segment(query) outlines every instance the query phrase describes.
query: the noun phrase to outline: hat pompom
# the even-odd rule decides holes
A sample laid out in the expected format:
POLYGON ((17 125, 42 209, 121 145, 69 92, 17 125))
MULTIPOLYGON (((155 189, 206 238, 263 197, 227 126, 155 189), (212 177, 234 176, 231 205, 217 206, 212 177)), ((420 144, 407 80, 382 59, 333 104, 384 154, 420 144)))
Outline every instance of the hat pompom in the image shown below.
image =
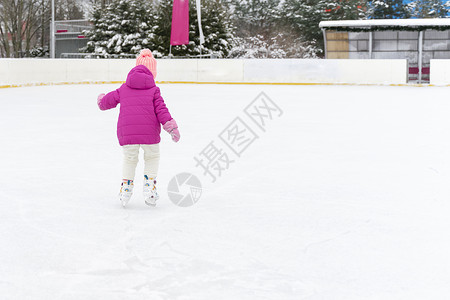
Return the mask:
POLYGON ((147 49, 143 49, 142 51, 141 49, 140 56, 145 57, 153 57, 151 50, 147 49))
POLYGON ((156 68, 157 63, 155 58, 153 56, 151 50, 147 49, 143 49, 140 53, 136 60, 136 65, 143 65, 149 69, 152 74, 155 79, 157 74, 156 68))

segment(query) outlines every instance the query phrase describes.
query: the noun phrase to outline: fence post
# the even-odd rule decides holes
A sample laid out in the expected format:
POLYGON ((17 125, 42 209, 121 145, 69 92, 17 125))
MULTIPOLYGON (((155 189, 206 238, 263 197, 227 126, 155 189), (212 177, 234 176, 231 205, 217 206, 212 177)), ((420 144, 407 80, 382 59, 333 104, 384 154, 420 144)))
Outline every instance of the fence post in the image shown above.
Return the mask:
POLYGON ((418 65, 419 69, 418 80, 419 85, 422 81, 422 61, 423 43, 423 31, 420 31, 419 34, 419 50, 418 65))

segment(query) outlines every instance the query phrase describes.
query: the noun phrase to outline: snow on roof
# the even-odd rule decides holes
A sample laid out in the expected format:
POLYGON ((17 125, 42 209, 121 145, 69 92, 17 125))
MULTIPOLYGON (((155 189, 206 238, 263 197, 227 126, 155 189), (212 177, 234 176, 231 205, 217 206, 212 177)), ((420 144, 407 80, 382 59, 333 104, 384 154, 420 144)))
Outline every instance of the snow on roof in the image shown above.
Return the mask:
POLYGON ((330 21, 322 21, 318 24, 320 28, 339 27, 387 27, 391 26, 395 27, 399 26, 400 27, 438 26, 450 26, 450 18, 436 18, 434 19, 382 19, 360 20, 352 20, 330 21))

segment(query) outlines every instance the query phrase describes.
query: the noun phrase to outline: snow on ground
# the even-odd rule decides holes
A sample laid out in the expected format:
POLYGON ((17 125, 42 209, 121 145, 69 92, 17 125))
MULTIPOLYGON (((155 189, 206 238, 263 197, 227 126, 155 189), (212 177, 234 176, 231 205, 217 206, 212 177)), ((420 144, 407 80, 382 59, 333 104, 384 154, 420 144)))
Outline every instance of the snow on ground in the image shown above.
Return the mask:
POLYGON ((161 85, 162 95, 180 127, 181 141, 175 145, 164 132, 161 147, 162 154, 158 186, 162 197, 156 209, 145 206, 142 195, 142 160, 139 166, 135 194, 128 208, 122 209, 117 198, 121 176, 121 150, 117 143, 115 129, 118 109, 101 113, 96 106, 96 94, 114 89, 118 85, 74 85, 2 89, 0 93, 0 171, 0 291, 1 299, 108 299, 443 299, 450 294, 449 188, 450 172, 450 102, 447 98, 448 88, 427 87, 183 85, 161 85), (252 127, 242 110, 263 90, 284 112, 267 123, 266 132, 254 130, 260 137, 238 158, 222 144, 218 135, 238 116, 252 127), (177 207, 168 199, 167 186, 172 177, 181 172, 191 172, 200 179, 204 188, 199 203, 187 208, 177 207), (222 148, 234 161, 214 183, 193 161, 211 142, 222 148))

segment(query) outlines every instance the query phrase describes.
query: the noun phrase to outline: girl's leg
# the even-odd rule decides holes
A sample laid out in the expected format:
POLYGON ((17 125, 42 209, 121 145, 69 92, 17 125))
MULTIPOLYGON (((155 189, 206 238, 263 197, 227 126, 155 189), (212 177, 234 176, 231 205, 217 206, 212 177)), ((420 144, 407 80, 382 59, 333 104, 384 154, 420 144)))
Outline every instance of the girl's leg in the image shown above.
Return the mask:
POLYGON ((140 145, 144 150, 144 158, 145 162, 144 171, 144 190, 143 188, 144 195, 144 199, 146 204, 151 206, 155 206, 157 201, 159 197, 155 184, 157 183, 155 179, 157 175, 158 171, 160 155, 159 148, 159 144, 153 144, 151 145, 140 145))
POLYGON ((155 178, 157 175, 159 166, 160 154, 159 148, 159 144, 152 144, 150 145, 141 145, 144 151, 144 161, 145 159, 144 174, 149 178, 155 178))
POLYGON ((135 174, 135 170, 138 162, 139 150, 140 145, 124 145, 123 148, 124 159, 123 160, 123 179, 130 180, 134 180, 135 174))

